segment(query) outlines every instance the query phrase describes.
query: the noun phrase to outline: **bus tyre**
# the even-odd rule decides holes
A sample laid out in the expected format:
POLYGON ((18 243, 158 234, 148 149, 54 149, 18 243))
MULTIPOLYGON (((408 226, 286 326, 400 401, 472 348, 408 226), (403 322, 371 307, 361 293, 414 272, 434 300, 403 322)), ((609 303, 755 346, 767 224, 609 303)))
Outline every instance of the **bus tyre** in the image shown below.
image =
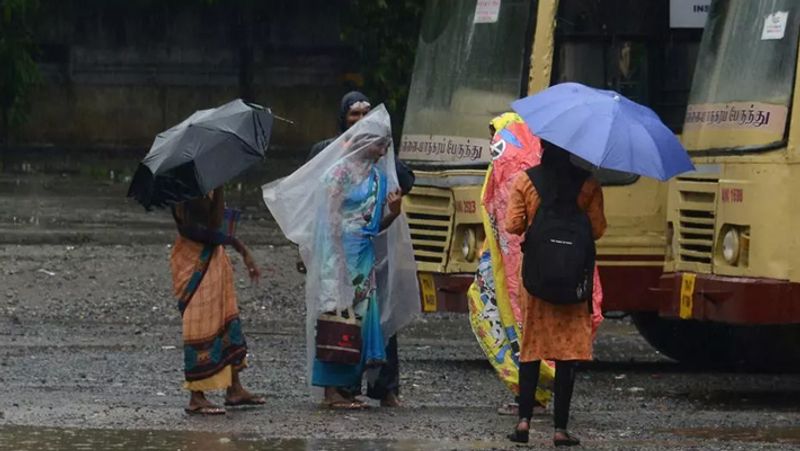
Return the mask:
POLYGON ((632 313, 632 319, 638 331, 650 345, 666 356, 680 362, 704 367, 724 365, 734 363, 732 331, 730 327, 721 324, 688 320, 678 320, 659 317, 657 313, 649 312, 632 313))

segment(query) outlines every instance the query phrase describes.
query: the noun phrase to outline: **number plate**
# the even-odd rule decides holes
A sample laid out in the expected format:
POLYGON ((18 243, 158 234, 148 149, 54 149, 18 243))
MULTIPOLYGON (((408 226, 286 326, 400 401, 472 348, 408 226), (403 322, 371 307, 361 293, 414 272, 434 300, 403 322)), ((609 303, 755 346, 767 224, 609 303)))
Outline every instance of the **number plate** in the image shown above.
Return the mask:
POLYGON ((681 319, 692 319, 693 300, 696 278, 696 274, 688 273, 683 273, 681 279, 680 306, 679 315, 681 319))
POLYGON ((418 275, 420 283, 422 296, 423 310, 425 312, 437 312, 437 301, 436 290, 433 277, 431 274, 421 273, 418 275))

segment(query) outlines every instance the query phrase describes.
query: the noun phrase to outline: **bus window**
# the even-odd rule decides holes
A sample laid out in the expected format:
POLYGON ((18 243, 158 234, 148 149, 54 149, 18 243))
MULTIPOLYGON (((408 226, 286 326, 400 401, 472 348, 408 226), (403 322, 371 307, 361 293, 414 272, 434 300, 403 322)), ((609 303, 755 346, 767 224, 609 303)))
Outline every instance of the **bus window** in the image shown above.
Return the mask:
POLYGON ((497 23, 474 23, 476 0, 434 0, 427 2, 407 106, 401 149, 402 159, 417 163, 428 163, 447 166, 486 165, 490 159, 488 151, 488 119, 510 109, 509 104, 519 97, 520 87, 525 79, 525 53, 530 41, 529 22, 535 15, 537 2, 529 0, 502 0, 497 23), (477 146, 487 147, 485 152, 473 152, 477 146), (449 154, 448 149, 458 149, 449 154))
POLYGON ((677 133, 682 131, 694 70, 697 58, 701 33, 701 29, 685 29, 683 30, 672 30, 670 38, 663 48, 663 62, 655 75, 661 88, 657 92, 650 106, 658 113, 664 123, 677 133))
MULTIPOLYGON (((668 19, 669 0, 562 0, 559 5, 556 33, 556 48, 552 78, 553 83, 574 81, 598 88, 614 90, 631 99, 653 109, 674 132, 679 133, 684 119, 694 64, 702 31, 670 29, 668 19)), ((595 170, 595 175, 605 186, 633 184, 639 178, 634 175, 615 171, 595 170)))
POLYGON ((665 13, 668 9, 667 0, 561 0, 559 4, 558 25, 562 33, 574 36, 592 37, 614 33, 620 35, 649 35, 664 29, 665 13))
POLYGON ((680 133, 683 124, 694 65, 702 29, 670 29, 668 19, 669 0, 562 0, 559 4, 556 38, 557 47, 552 82, 576 81, 597 88, 614 90, 653 109, 674 132, 680 133))
POLYGON ((714 2, 710 11, 698 64, 704 69, 696 72, 685 127, 692 130, 701 141, 692 140, 689 150, 725 151, 735 149, 741 151, 758 150, 784 141, 787 120, 793 89, 798 42, 800 3, 794 0, 775 0, 770 2, 732 1, 714 2), (770 32, 773 22, 777 24, 777 32, 770 32))
POLYGON ((571 81, 577 81, 590 86, 602 88, 606 88, 604 50, 602 43, 586 42, 566 42, 559 46, 557 62, 555 63, 557 70, 553 70, 554 76, 553 84, 571 81))
POLYGON ((697 72, 697 95, 693 96, 692 103, 736 101, 758 99, 788 105, 791 96, 795 62, 797 51, 800 4, 792 0, 780 0, 773 2, 736 1, 715 3, 715 8, 711 11, 708 24, 709 39, 703 41, 704 51, 701 65, 705 70, 697 72), (789 12, 784 38, 766 40, 762 38, 765 19, 771 12, 789 12), (733 20, 726 20, 726 16, 732 16, 733 20))

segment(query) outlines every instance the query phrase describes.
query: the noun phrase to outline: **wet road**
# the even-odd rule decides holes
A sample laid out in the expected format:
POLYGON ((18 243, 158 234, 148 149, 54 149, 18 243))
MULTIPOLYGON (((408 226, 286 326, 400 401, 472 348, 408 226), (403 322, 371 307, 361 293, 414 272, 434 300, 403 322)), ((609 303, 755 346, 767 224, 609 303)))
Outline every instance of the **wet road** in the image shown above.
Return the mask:
MULTIPOLYGON (((514 420, 496 415, 495 408, 510 397, 482 356, 464 316, 425 316, 400 335, 404 408, 351 413, 322 411, 307 391, 303 364, 302 311, 303 278, 293 270, 297 252, 287 244, 247 191, 240 199, 250 207, 241 231, 266 271, 259 288, 250 288, 235 258, 242 315, 252 354, 252 367, 242 374, 248 387, 269 397, 265 408, 232 410, 225 418, 191 418, 182 414, 187 395, 181 390, 180 320, 170 293, 168 254, 173 231, 167 213, 146 214, 120 200, 125 185, 86 180, 78 190, 72 178, 37 180, 0 178, 0 388, 0 449, 163 449, 180 450, 331 449, 512 449, 504 439, 514 420)), ((590 449, 781 449, 800 446, 800 381, 797 375, 699 371, 677 365, 653 351, 626 321, 606 321, 599 334, 595 362, 580 368, 570 426, 590 449)), ((549 446, 551 419, 535 418, 532 446, 549 446)))

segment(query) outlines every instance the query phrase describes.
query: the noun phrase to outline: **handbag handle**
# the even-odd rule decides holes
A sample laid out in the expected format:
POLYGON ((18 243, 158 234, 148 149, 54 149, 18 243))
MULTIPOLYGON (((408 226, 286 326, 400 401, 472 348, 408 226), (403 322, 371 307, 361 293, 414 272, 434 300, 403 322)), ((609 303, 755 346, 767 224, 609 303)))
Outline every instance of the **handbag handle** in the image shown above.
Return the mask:
POLYGON ((335 315, 343 320, 342 322, 349 324, 358 324, 358 321, 356 317, 355 312, 352 306, 350 306, 347 308, 342 310, 336 309, 335 315), (348 313, 348 318, 343 315, 344 311, 348 313))

